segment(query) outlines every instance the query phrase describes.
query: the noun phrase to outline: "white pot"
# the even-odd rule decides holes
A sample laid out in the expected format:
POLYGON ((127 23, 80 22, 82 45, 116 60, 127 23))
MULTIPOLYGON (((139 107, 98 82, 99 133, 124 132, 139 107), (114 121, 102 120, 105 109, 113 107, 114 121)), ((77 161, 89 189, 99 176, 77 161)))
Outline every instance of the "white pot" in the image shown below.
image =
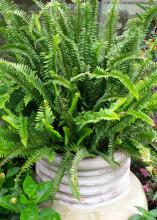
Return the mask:
MULTIPOLYGON (((100 157, 92 158, 88 158, 81 161, 78 168, 78 180, 80 189, 81 197, 80 201, 73 198, 72 194, 68 186, 68 181, 66 172, 61 184, 60 190, 57 194, 53 206, 60 214, 63 220, 127 220, 132 215, 137 212, 135 206, 143 207, 147 209, 147 202, 142 186, 138 180, 130 171, 130 159, 124 153, 117 152, 115 155, 115 160, 120 163, 121 166, 114 171, 107 162, 100 157)), ((61 156, 57 156, 55 160, 52 164, 48 163, 47 159, 43 159, 36 163, 36 172, 38 181, 45 181, 53 179, 56 171, 61 160, 61 156)))

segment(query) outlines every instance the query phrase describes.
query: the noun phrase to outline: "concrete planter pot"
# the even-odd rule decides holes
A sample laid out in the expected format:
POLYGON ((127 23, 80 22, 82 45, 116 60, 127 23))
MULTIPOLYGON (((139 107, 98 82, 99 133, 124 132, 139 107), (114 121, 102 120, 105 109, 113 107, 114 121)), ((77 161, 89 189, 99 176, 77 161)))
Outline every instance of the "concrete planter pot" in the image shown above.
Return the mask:
MULTIPOLYGON (((81 196, 80 202, 73 197, 68 185, 67 175, 66 173, 64 177, 59 191, 56 196, 56 200, 54 201, 53 206, 60 214, 63 220, 126 220, 135 213, 137 212, 135 206, 139 206, 143 207, 147 209, 147 201, 141 184, 137 178, 130 171, 130 159, 124 153, 116 152, 115 157, 116 161, 122 165, 114 171, 109 164, 100 157, 97 157, 93 159, 89 158, 82 160, 78 168, 78 179, 80 188, 81 196)), ((51 164, 45 159, 40 160, 36 165, 36 173, 38 181, 45 181, 53 179, 56 171, 61 160, 61 156, 57 156, 55 161, 51 164)))

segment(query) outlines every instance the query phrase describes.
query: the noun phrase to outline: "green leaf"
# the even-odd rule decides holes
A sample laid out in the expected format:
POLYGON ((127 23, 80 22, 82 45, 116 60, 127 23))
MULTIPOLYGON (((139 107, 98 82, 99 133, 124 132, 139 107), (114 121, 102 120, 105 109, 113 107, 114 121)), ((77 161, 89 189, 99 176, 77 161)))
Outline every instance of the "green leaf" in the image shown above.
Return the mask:
POLYGON ((115 111, 119 109, 126 101, 126 98, 121 98, 123 97, 119 98, 118 98, 116 102, 111 105, 110 110, 115 111))
POLYGON ((22 207, 18 199, 17 198, 16 204, 13 204, 11 201, 14 196, 12 195, 6 195, 8 196, 4 196, 0 197, 0 206, 11 211, 16 212, 14 213, 19 213, 21 211, 22 207))
POLYGON ((29 201, 25 195, 23 194, 21 195, 20 196, 20 202, 23 204, 28 204, 29 202, 29 201))
POLYGON ((30 61, 33 67, 34 65, 33 60, 30 53, 33 51, 29 51, 28 48, 23 45, 12 44, 8 45, 10 44, 6 45, 5 45, 1 47, 0 48, 0 53, 8 53, 6 52, 10 53, 14 53, 14 54, 18 53, 28 58, 30 61))
POLYGON ((70 138, 69 138, 71 133, 70 132, 70 128, 66 126, 63 127, 64 135, 64 145, 67 146, 68 146, 70 138))
POLYGON ((53 209, 49 208, 45 208, 45 209, 40 210, 39 215, 39 220, 61 220, 61 219, 58 213, 53 209))
POLYGON ((1 95, 0 98, 0 109, 3 109, 5 107, 5 103, 8 101, 10 97, 9 94, 3 94, 5 95, 1 95))
POLYGON ((17 117, 13 115, 3 115, 2 117, 2 121, 3 120, 9 124, 14 128, 18 130, 19 121, 17 117))
POLYGON ((22 211, 20 216, 20 220, 39 220, 38 215, 38 211, 37 207, 33 204, 29 204, 29 206, 25 207, 22 211))
POLYGON ((107 14, 105 24, 105 26, 104 31, 105 29, 104 36, 104 41, 107 47, 107 53, 112 47, 112 45, 115 39, 117 33, 118 17, 119 0, 112 0, 112 3, 108 13, 107 14))
POLYGON ((30 197, 34 196, 35 192, 36 194, 37 189, 37 185, 34 180, 33 180, 31 176, 27 175, 23 183, 23 189, 26 194, 30 197))
POLYGON ((150 99, 148 103, 146 103, 145 107, 150 111, 152 111, 157 110, 157 93, 154 93, 150 99))
POLYGON ((136 207, 138 210, 139 211, 143 214, 144 214, 148 211, 147 210, 141 207, 137 206, 136 207))
POLYGON ((114 70, 109 72, 106 71, 100 68, 97 68, 91 76, 97 78, 107 78, 111 77, 119 80, 136 98, 137 100, 139 97, 139 96, 138 92, 136 88, 130 79, 127 75, 122 73, 122 72, 114 70))
POLYGON ((77 103, 78 103, 80 97, 80 93, 76 92, 78 93, 75 93, 70 107, 69 109, 69 113, 73 114, 77 107, 77 103))
POLYGON ((26 107, 30 101, 31 102, 33 99, 33 98, 31 93, 27 93, 24 98, 24 103, 26 107))
POLYGON ((63 138, 62 137, 58 131, 56 131, 52 125, 53 122, 55 118, 51 109, 48 103, 46 102, 48 101, 44 101, 42 105, 40 107, 37 114, 36 119, 36 124, 35 128, 40 131, 45 132, 43 131, 48 131, 48 132, 54 141, 54 142, 59 141, 63 138))
POLYGON ((82 114, 74 119, 77 125, 79 125, 81 127, 85 126, 86 124, 95 123, 93 124, 100 122, 98 121, 107 120, 118 120, 120 119, 118 115, 114 112, 110 110, 105 109, 105 110, 101 108, 99 112, 95 112, 89 111, 82 114))
POLYGON ((146 220, 144 219, 149 220, 156 220, 156 218, 152 216, 147 216, 141 220, 146 220))
POLYGON ((28 119, 25 117, 20 116, 19 120, 19 124, 18 129, 21 139, 22 144, 26 147, 27 147, 28 137, 28 129, 27 131, 28 125, 28 119))
POLYGON ((9 178, 16 175, 19 171, 21 169, 18 167, 13 167, 9 169, 8 169, 7 173, 6 178, 9 178))
POLYGON ((48 159, 47 157, 49 163, 52 163, 54 160, 56 156, 56 153, 54 151, 50 151, 52 152, 47 155, 48 159))
POLYGON ((47 123, 46 122, 44 119, 43 122, 44 126, 49 133, 52 138, 54 142, 61 141, 62 139, 62 137, 58 131, 54 129, 54 127, 47 123))
POLYGON ((75 198, 79 200, 80 198, 79 183, 78 184, 77 170, 78 166, 82 159, 86 158, 87 157, 91 157, 92 155, 84 148, 80 149, 82 150, 78 150, 73 160, 72 159, 72 164, 70 170, 70 174, 69 183, 71 187, 72 191, 73 194, 75 198))
POLYGON ((134 116, 136 119, 140 119, 145 122, 152 126, 154 126, 154 123, 152 119, 143 112, 138 111, 134 110, 129 110, 128 109, 127 114, 134 116))
POLYGON ((81 129, 79 133, 79 137, 80 136, 76 144, 76 146, 78 146, 79 147, 83 141, 93 133, 93 130, 87 127, 88 128, 84 127, 86 128, 81 129))
POLYGON ((52 82, 56 84, 58 84, 70 90, 70 91, 74 91, 74 89, 73 84, 72 84, 66 79, 56 74, 53 73, 55 72, 51 72, 52 82))
POLYGON ((157 208, 155 209, 154 209, 149 212, 151 216, 152 215, 153 217, 157 217, 157 208))
POLYGON ((22 115, 19 117, 16 116, 12 114, 8 115, 4 115, 3 114, 2 119, 9 124, 14 128, 15 128, 20 136, 22 144, 26 147, 27 146, 28 136, 27 125, 28 127, 28 120, 27 118, 22 116, 22 115))
POLYGON ((36 196, 35 194, 36 200, 38 203, 41 202, 45 201, 45 200, 49 199, 52 193, 52 181, 50 182, 44 182, 38 185, 37 187, 36 196))
POLYGON ((129 218, 129 220, 142 220, 142 216, 137 214, 129 218))

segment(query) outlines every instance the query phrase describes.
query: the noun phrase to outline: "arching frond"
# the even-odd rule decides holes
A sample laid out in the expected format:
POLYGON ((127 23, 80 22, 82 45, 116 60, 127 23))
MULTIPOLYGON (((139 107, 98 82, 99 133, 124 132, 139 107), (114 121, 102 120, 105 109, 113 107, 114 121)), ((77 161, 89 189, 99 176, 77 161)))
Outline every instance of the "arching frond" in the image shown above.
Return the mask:
POLYGON ((77 176, 77 171, 79 164, 81 161, 83 159, 87 157, 91 157, 91 155, 87 150, 83 148, 84 149, 79 150, 76 154, 73 160, 72 159, 72 163, 71 165, 69 175, 70 173, 70 185, 72 189, 73 194, 75 197, 76 198, 79 200, 80 198, 79 186, 77 176))
POLYGON ((118 16, 118 10, 119 0, 112 0, 111 7, 107 15, 105 24, 104 39, 103 39, 106 45, 106 53, 108 53, 111 48, 113 43, 114 43, 117 32, 118 16))
POLYGON ((51 161, 53 161, 55 159, 55 155, 54 151, 53 151, 48 148, 45 147, 37 150, 35 150, 31 153, 33 154, 29 156, 28 157, 26 161, 20 170, 20 171, 16 177, 15 182, 18 183, 22 174, 32 167, 38 160, 42 159, 42 157, 51 157, 51 161))
POLYGON ((109 109, 107 110, 108 109, 103 110, 105 109, 100 109, 100 111, 98 112, 91 112, 93 111, 86 112, 79 116, 75 118, 75 120, 76 124, 80 126, 81 127, 86 126, 84 125, 89 124, 93 123, 93 124, 97 123, 102 120, 120 120, 119 116, 113 111, 109 109))

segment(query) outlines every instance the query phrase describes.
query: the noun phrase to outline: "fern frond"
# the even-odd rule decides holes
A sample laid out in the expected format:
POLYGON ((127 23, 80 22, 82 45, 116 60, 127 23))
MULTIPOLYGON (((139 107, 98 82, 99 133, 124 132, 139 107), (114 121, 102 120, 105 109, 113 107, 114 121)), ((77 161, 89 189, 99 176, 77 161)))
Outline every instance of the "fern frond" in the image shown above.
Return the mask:
POLYGON ((140 119, 145 122, 152 126, 154 126, 154 123, 152 119, 147 115, 143 112, 141 112, 134 110, 129 110, 128 109, 127 114, 132 115, 136 118, 139 119, 140 119))
POLYGON ((25 117, 21 116, 18 118, 17 116, 10 114, 12 115, 4 115, 3 114, 2 119, 9 124, 14 128, 16 129, 18 134, 20 135, 21 141, 25 148, 26 146, 27 148, 28 136, 28 119, 25 117))
POLYGON ((110 110, 112 111, 116 111, 117 110, 122 106, 123 106, 126 101, 126 98, 123 98, 121 97, 117 99, 117 101, 110 106, 110 110))
POLYGON ((112 0, 111 7, 107 15, 105 25, 104 39, 103 39, 106 45, 106 53, 108 53, 111 48, 113 43, 115 40, 116 35, 117 31, 118 17, 118 12, 119 0, 112 0))
POLYGON ((102 78, 106 78, 106 79, 111 77, 112 78, 118 79, 130 92, 131 93, 138 99, 139 97, 138 91, 136 89, 133 83, 129 77, 130 76, 126 76, 128 75, 122 73, 122 72, 114 70, 110 72, 104 70, 98 67, 92 74, 88 72, 80 74, 75 77, 73 77, 71 78, 71 82, 76 82, 85 80, 87 77, 92 78, 100 79, 102 78))
POLYGON ((78 93, 75 93, 70 107, 69 110, 70 114, 72 114, 72 116, 75 111, 77 107, 77 103, 78 103, 80 97, 80 93, 76 92, 78 93))
POLYGON ((29 48, 24 46, 24 45, 8 44, 9 45, 5 45, 1 47, 0 48, 0 53, 6 53, 6 52, 15 54, 16 56, 17 54, 17 53, 29 59, 30 62, 33 68, 35 67, 35 63, 34 60, 35 56, 33 56, 34 54, 32 50, 30 51, 29 52, 29 48))
POLYGON ((56 74, 52 73, 51 75, 52 81, 53 83, 61 85, 65 87, 66 88, 67 88, 72 91, 74 90, 73 86, 69 81, 62 77, 56 74))
POLYGON ((35 128, 38 130, 42 131, 44 130, 44 126, 43 121, 44 119, 47 123, 52 124, 55 118, 52 111, 50 106, 49 105, 46 100, 45 100, 39 108, 38 112, 37 113, 36 120, 36 124, 35 128))
POLYGON ((136 89, 133 83, 132 83, 130 79, 127 75, 120 73, 122 72, 116 71, 107 72, 100 68, 97 68, 92 75, 92 77, 101 78, 106 78, 111 77, 119 80, 138 100, 139 96, 138 91, 136 89))
POLYGON ((6 157, 10 154, 16 150, 16 148, 20 145, 20 141, 19 143, 12 140, 10 140, 10 138, 5 137, 7 136, 1 135, 0 136, 0 158, 2 158, 6 157))
POLYGON ((93 130, 87 127, 88 128, 84 127, 86 128, 82 128, 79 133, 80 138, 78 138, 78 140, 76 144, 76 147, 79 147, 86 138, 90 136, 93 132, 93 130))
MULTIPOLYGON (((33 87, 38 87, 38 89, 41 89, 40 84, 40 83, 35 76, 34 78, 34 73, 32 71, 30 72, 30 69, 22 65, 21 65, 6 61, 2 59, 0 61, 1 72, 3 69, 4 74, 11 77, 19 86, 23 86, 23 88, 24 88, 36 98, 37 96, 39 97, 34 90, 35 89, 31 87, 30 84, 33 84, 33 87), (30 74, 30 77, 29 75, 30 74)), ((42 89, 43 91, 43 88, 42 89)), ((41 90, 40 91, 41 93, 41 90)))
POLYGON ((6 102, 8 102, 10 97, 9 94, 6 93, 6 94, 0 96, 0 109, 6 108, 5 107, 6 102))
POLYGON ((46 156, 47 157, 51 157, 51 161, 53 161, 55 158, 55 152, 48 148, 45 147, 40 149, 34 150, 35 151, 31 153, 33 154, 28 156, 26 161, 20 170, 20 171, 16 177, 15 182, 18 183, 22 174, 32 167, 36 162, 46 156))
POLYGON ((100 111, 99 112, 95 112, 91 111, 86 112, 79 116, 74 119, 76 124, 81 128, 88 124, 94 124, 99 122, 103 120, 120 120, 119 116, 113 111, 109 109, 100 109, 100 111))
POLYGON ((83 148, 84 149, 82 149, 78 151, 77 152, 73 160, 72 159, 72 163, 71 165, 69 174, 70 174, 69 178, 70 178, 69 180, 72 191, 73 194, 76 199, 80 200, 79 183, 78 185, 77 172, 78 166, 82 159, 83 159, 87 157, 91 157, 91 155, 87 150, 83 148))
POLYGON ((30 19, 29 24, 29 32, 33 39, 35 40, 35 33, 37 30, 39 34, 41 32, 41 28, 40 19, 39 15, 35 14, 34 13, 30 19))
POLYGON ((44 131, 48 131, 50 135, 54 141, 58 141, 62 139, 62 137, 58 131, 54 129, 53 125, 52 127, 52 123, 53 123, 55 118, 51 109, 49 105, 45 100, 44 102, 40 107, 38 112, 37 113, 36 120, 36 124, 35 126, 36 130, 44 132, 44 131))
POLYGON ((27 148, 28 138, 28 119, 25 117, 20 116, 19 120, 20 118, 18 125, 18 131, 20 135, 21 141, 25 148, 26 146, 27 148))
POLYGON ((118 67, 126 62, 126 61, 131 63, 137 61, 135 62, 139 62, 139 63, 143 61, 143 58, 142 57, 134 56, 130 54, 123 54, 120 56, 118 56, 114 58, 111 57, 108 63, 108 68, 111 68, 111 70, 114 66, 114 68, 118 68, 118 67))
POLYGON ((17 9, 18 9, 16 4, 11 0, 1 0, 0 5, 0 10, 11 11, 12 10, 13 11, 17 9))
POLYGON ((69 165, 70 163, 71 165, 72 156, 70 152, 68 151, 66 152, 65 152, 62 158, 62 160, 60 164, 53 180, 52 195, 52 199, 56 198, 55 197, 55 194, 59 191, 60 185, 65 172, 68 169, 69 165))
POLYGON ((145 105, 144 107, 149 111, 153 112, 157 110, 157 93, 154 93, 150 99, 145 105))
POLYGON ((37 0, 32 0, 38 7, 42 9, 42 7, 43 9, 45 5, 41 2, 43 1, 37 0))
POLYGON ((29 149, 24 149, 23 147, 19 146, 12 152, 9 153, 11 154, 6 155, 4 159, 0 162, 0 167, 4 166, 6 164, 10 161, 14 159, 15 158, 21 158, 19 157, 23 158, 27 157, 31 152, 33 150, 29 149))

